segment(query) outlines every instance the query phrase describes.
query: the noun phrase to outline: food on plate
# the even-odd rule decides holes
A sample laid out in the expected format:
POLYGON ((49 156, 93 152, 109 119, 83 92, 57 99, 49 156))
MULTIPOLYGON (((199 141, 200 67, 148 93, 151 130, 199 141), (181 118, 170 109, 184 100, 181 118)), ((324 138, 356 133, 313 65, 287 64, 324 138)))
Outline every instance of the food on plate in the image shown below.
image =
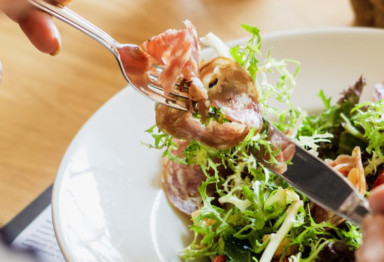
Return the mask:
POLYGON ((260 107, 257 98, 257 94, 253 79, 239 64, 230 59, 222 57, 218 57, 201 66, 200 75, 205 91, 207 95, 207 99, 196 101, 196 105, 199 110, 200 119, 195 117, 196 112, 192 110, 185 112, 159 104, 156 107, 156 122, 158 126, 162 131, 179 139, 190 140, 194 139, 210 147, 218 149, 227 149, 237 145, 241 141, 245 138, 251 128, 258 130, 262 128, 262 123, 260 107), (209 108, 220 108, 220 114, 225 115, 225 119, 219 118, 208 118, 209 108))
POLYGON ((377 84, 372 95, 373 101, 360 103, 360 97, 366 83, 363 76, 344 91, 334 105, 321 89, 318 95, 325 107, 321 114, 311 115, 290 102, 300 63, 290 59, 276 60, 269 51, 265 57, 261 49, 261 37, 257 28, 247 25, 241 26, 252 35, 247 43, 229 48, 217 37, 211 33, 197 41, 197 34, 192 24, 187 21, 185 30, 170 30, 149 40, 144 46, 153 45, 150 50, 156 50, 156 42, 160 39, 167 39, 168 47, 161 43, 158 59, 175 66, 177 73, 168 74, 164 81, 168 95, 172 88, 190 92, 189 111, 181 111, 161 105, 156 105, 156 124, 147 130, 155 140, 148 146, 164 150, 162 176, 163 186, 170 203, 191 219, 190 227, 195 239, 179 254, 186 262, 208 257, 213 262, 234 261, 355 261, 355 250, 360 247, 362 239, 359 227, 316 205, 272 172, 286 169, 294 151, 278 131, 262 120, 267 117, 276 128, 341 172, 357 189, 361 194, 368 194, 374 184, 381 183, 384 164, 384 122, 380 113, 384 111, 383 84, 377 84), (199 60, 200 45, 212 47, 214 56, 199 60), (179 35, 187 32, 192 36, 180 39, 179 35), (171 54, 179 55, 171 58, 171 54))

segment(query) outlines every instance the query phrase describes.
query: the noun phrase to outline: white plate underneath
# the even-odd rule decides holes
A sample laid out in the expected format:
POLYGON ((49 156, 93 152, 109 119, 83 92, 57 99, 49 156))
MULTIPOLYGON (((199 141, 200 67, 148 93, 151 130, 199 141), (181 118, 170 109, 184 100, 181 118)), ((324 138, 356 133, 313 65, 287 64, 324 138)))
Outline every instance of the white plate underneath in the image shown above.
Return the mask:
MULTIPOLYGON (((78 133, 69 147, 61 163, 54 186, 52 202, 54 227, 62 252, 69 262, 126 261, 180 261, 178 254, 188 243, 191 237, 187 227, 187 220, 169 205, 161 188, 160 177, 160 152, 146 148, 141 142, 150 142, 151 138, 143 131, 155 123, 153 102, 127 87, 100 108, 78 133)), ((384 31, 380 30, 356 28, 337 28, 320 30, 287 32, 264 36, 262 41, 263 49, 272 49, 272 56, 279 58, 291 58, 301 62, 294 102, 306 109, 314 109, 321 108, 322 103, 316 95, 321 89, 336 98, 341 90, 352 84, 362 75, 366 77, 369 86, 384 80, 383 68, 384 54, 384 31)))

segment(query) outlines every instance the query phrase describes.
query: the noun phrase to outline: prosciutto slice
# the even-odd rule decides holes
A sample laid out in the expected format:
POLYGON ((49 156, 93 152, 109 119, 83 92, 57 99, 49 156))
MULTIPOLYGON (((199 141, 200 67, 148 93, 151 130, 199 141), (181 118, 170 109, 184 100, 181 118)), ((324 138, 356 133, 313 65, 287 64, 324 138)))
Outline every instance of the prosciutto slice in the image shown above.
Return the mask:
MULTIPOLYGON (((241 142, 252 128, 259 132, 263 125, 261 107, 258 101, 258 95, 254 80, 238 63, 226 57, 217 57, 199 64, 199 55, 200 49, 195 29, 190 22, 185 21, 186 30, 169 30, 152 38, 140 46, 141 50, 146 53, 149 61, 160 65, 164 68, 158 80, 164 88, 166 94, 172 91, 176 83, 182 83, 186 85, 192 107, 190 111, 182 111, 160 104, 156 104, 156 124, 165 133, 169 134, 179 143, 187 143, 191 140, 196 140, 210 147, 217 149, 229 149, 241 142), (212 113, 219 109, 220 117, 212 117, 212 113)), ((175 163, 166 158, 163 162, 163 171, 162 176, 163 186, 169 200, 177 209, 189 215, 200 207, 201 201, 198 189, 205 177, 199 166, 191 166, 175 163)), ((276 148, 282 147, 278 160, 283 162, 288 160, 295 150, 272 127, 269 131, 269 137, 276 148)), ((285 170, 286 164, 272 167, 278 170, 285 170)), ((261 151, 260 158, 265 157, 261 151)))
POLYGON ((168 95, 181 77, 192 84, 190 86, 190 93, 195 94, 191 99, 196 100, 207 99, 206 94, 199 79, 198 69, 200 48, 198 41, 197 33, 195 28, 188 19, 184 23, 187 29, 181 30, 169 29, 163 33, 153 37, 147 41, 140 45, 141 50, 146 53, 151 63, 162 67, 158 81, 162 86, 164 90, 164 94, 168 95))
POLYGON ((189 20, 184 21, 186 29, 180 30, 170 29, 146 41, 139 46, 129 46, 125 45, 117 49, 120 56, 124 57, 123 62, 124 69, 129 79, 134 83, 136 87, 144 91, 148 91, 148 85, 152 84, 160 86, 164 89, 164 95, 167 97, 176 84, 182 79, 189 83, 189 98, 196 101, 208 98, 199 78, 198 68, 200 48, 195 28, 189 20), (155 74, 158 78, 150 77, 155 74))
POLYGON ((133 61, 126 70, 130 79, 141 89, 146 89, 149 84, 154 83, 163 87, 165 96, 169 96, 172 90, 182 88, 187 90, 190 104, 191 112, 182 112, 160 104, 156 106, 156 121, 158 126, 162 131, 171 135, 178 139, 190 140, 194 139, 214 148, 221 149, 231 148, 243 140, 252 126, 259 130, 262 126, 261 110, 257 98, 257 91, 253 80, 245 70, 238 64, 230 59, 223 57, 219 57, 208 62, 200 68, 200 47, 196 29, 189 20, 184 21, 186 28, 182 30, 170 29, 146 41, 137 47, 119 50, 122 54, 133 61), (224 114, 225 123, 220 123, 214 120, 206 121, 211 105, 224 114), (197 109, 202 119, 195 118, 193 110, 197 109), (157 79, 152 79, 151 74, 156 70, 157 79))

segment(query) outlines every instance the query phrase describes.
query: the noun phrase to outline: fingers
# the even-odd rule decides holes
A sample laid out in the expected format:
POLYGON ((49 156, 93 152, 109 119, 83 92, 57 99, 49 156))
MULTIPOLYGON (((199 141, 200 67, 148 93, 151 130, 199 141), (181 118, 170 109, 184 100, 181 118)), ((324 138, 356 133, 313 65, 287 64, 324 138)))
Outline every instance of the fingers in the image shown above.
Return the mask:
POLYGON ((380 215, 368 215, 364 220, 362 225, 363 237, 363 245, 357 250, 356 255, 356 261, 361 262, 384 262, 384 248, 383 250, 384 242, 384 216, 380 215))
MULTIPOLYGON (((23 0, 14 0, 13 2, 9 1, 7 5, 1 6, 5 14, 18 23, 23 31, 27 36, 32 43, 39 50, 43 52, 48 54, 55 55, 59 52, 61 43, 60 35, 57 28, 54 24, 50 15, 38 10, 25 1, 23 0)), ((56 2, 62 5, 68 4, 71 0, 56 0, 56 2)))
POLYGON ((47 14, 36 9, 28 6, 28 9, 21 13, 17 21, 23 31, 27 36, 32 43, 39 50, 45 53, 53 55, 57 54, 59 52, 61 43, 60 36, 57 28, 54 24, 51 17, 47 14))
POLYGON ((382 184, 371 191, 368 199, 371 208, 374 213, 379 213, 384 214, 384 184, 382 184))

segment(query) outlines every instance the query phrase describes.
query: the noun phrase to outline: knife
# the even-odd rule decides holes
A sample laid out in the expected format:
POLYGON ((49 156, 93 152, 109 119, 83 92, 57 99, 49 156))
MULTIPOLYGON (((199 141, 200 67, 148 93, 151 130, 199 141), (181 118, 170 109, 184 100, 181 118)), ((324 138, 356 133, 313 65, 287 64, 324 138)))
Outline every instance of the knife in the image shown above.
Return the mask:
POLYGON ((324 208, 359 225, 361 224, 363 219, 370 211, 368 201, 361 193, 357 191, 349 180, 336 170, 329 166, 324 161, 310 153, 289 138, 267 121, 263 121, 267 126, 269 131, 273 134, 275 141, 279 141, 280 144, 284 144, 284 148, 290 147, 290 150, 294 150, 293 156, 286 168, 276 168, 269 166, 271 170, 289 183, 293 187, 305 195, 315 203, 324 208))

